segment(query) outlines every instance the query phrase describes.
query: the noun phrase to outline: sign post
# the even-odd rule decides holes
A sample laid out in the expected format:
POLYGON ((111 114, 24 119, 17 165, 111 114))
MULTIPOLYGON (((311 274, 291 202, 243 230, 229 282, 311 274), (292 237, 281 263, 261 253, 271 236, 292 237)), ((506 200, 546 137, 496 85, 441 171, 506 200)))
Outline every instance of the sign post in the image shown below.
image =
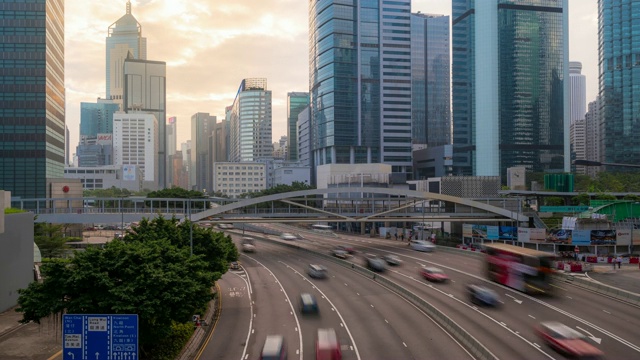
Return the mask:
POLYGON ((96 359, 138 359, 138 315, 88 314, 64 314, 63 319, 63 360, 96 359))

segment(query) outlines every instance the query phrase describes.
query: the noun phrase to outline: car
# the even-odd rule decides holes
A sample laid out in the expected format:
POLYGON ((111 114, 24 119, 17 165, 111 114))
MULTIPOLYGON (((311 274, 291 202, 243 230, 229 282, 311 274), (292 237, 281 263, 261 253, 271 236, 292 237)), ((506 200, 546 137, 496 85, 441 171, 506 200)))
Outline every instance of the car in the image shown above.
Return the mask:
POLYGON ((335 330, 332 328, 324 329, 322 328, 317 330, 316 347, 315 346, 316 354, 316 360, 342 360, 341 347, 337 337, 335 330))
POLYGON ((366 264, 369 269, 376 272, 382 272, 386 270, 386 261, 384 260, 380 257, 374 254, 366 254, 365 257, 366 264))
POLYGON ((242 245, 242 251, 246 253, 251 253, 255 252, 255 245, 254 245, 250 243, 245 243, 243 244, 242 245))
POLYGON ((411 240, 409 244, 412 249, 415 250, 419 251, 430 252, 434 251, 436 247, 432 242, 423 240, 411 240))
POLYGON ((497 293, 493 290, 485 286, 481 285, 473 284, 467 285, 467 292, 469 295, 470 301, 474 304, 485 306, 489 306, 496 307, 500 305, 500 299, 497 293))
POLYGON ((401 264, 403 262, 402 261, 398 256, 391 254, 387 254, 382 257, 386 262, 386 263, 390 265, 397 266, 401 264))
POLYGON ((240 268, 240 266, 238 262, 236 261, 234 261, 230 263, 230 269, 233 270, 239 270, 240 268))
POLYGON ((261 353, 260 360, 283 360, 287 359, 287 353, 286 344, 283 335, 268 335, 265 340, 261 353))
POLYGON ((356 251, 352 246, 346 245, 340 245, 336 247, 336 249, 340 249, 345 251, 350 254, 352 254, 352 255, 356 253, 356 251))
POLYGON ((423 267, 420 271, 420 273, 426 280, 434 282, 447 282, 449 279, 447 275, 441 269, 434 267, 423 267))
POLYGON ((280 237, 281 237, 281 239, 290 241, 292 240, 296 240, 297 238, 297 236, 293 234, 289 233, 282 233, 280 237))
POLYGON ((603 357, 603 352, 593 345, 588 342, 583 334, 576 330, 562 323, 555 321, 548 321, 546 322, 541 322, 535 329, 536 332, 546 344, 558 352, 571 357, 580 358, 598 359, 603 357))
POLYGON ((319 310, 317 302, 315 298, 312 294, 308 293, 301 293, 299 302, 300 306, 300 312, 303 314, 318 314, 319 310))
POLYGON ((326 278, 327 276, 327 271, 325 267, 321 265, 314 264, 310 264, 307 270, 308 275, 313 278, 320 279, 326 278))
POLYGON ((345 259, 346 259, 352 256, 346 251, 338 248, 331 250, 332 255, 338 258, 345 259))

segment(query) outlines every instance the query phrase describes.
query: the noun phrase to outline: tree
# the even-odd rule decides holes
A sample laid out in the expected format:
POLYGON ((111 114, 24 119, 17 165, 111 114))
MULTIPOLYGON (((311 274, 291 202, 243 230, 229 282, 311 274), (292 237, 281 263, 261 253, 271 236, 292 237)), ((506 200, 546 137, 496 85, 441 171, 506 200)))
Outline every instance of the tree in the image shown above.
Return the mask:
POLYGON ((39 222, 34 224, 34 240, 40 251, 43 258, 51 258, 62 257, 68 248, 66 244, 69 240, 63 236, 63 225, 57 225, 49 223, 41 223, 39 222))
POLYGON ((585 193, 580 193, 580 194, 572 198, 572 204, 577 206, 582 205, 586 205, 587 207, 590 203, 590 198, 589 194, 585 193))
POLYGON ((152 351, 153 347, 168 337, 173 322, 185 323, 211 299, 210 287, 213 283, 213 274, 207 270, 207 263, 202 256, 189 256, 189 249, 181 249, 172 245, 168 239, 155 239, 151 241, 126 243, 117 239, 109 242, 104 249, 90 248, 83 252, 77 252, 75 257, 67 261, 59 260, 43 264, 42 268, 44 279, 42 283, 34 282, 20 292, 18 311, 23 313, 22 323, 30 321, 38 322, 44 317, 58 313, 135 314, 139 315, 139 327, 141 354, 152 351))

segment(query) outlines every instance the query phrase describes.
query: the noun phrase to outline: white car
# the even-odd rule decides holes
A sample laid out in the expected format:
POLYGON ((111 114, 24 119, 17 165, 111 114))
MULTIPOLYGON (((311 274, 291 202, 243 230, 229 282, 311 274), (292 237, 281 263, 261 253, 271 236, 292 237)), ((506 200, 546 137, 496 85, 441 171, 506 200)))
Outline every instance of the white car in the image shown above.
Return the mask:
POLYGON ((282 232, 281 237, 283 240, 287 240, 291 241, 292 240, 296 240, 297 238, 297 236, 293 234, 289 233, 283 233, 282 232))
POLYGON ((430 252, 434 251, 436 247, 433 243, 429 241, 419 240, 411 240, 410 244, 409 244, 412 249, 419 251, 430 252))

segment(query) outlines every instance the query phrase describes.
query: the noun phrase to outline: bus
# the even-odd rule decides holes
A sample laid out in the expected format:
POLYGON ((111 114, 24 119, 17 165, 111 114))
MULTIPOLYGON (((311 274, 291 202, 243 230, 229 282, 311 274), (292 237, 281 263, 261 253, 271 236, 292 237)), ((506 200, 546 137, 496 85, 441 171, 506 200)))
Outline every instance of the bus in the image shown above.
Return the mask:
POLYGON ((552 294, 553 261, 556 259, 554 254, 516 246, 504 244, 493 244, 485 243, 486 253, 487 275, 490 280, 529 294, 552 294))
POLYGON ((327 225, 313 224, 315 225, 311 225, 311 229, 316 232, 325 233, 332 233, 333 231, 332 227, 328 225, 327 225))

